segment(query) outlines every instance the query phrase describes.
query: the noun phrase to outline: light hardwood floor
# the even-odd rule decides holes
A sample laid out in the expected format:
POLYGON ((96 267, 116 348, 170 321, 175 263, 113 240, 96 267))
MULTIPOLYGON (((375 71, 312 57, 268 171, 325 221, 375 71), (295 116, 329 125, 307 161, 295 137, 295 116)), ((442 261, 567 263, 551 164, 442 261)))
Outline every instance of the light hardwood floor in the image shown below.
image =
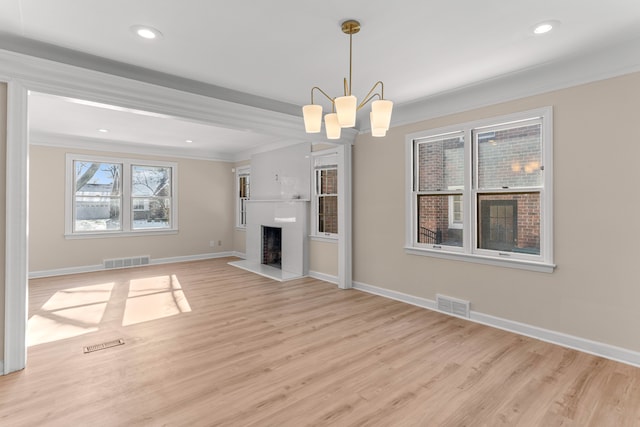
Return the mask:
POLYGON ((226 265, 229 258, 33 280, 30 284, 31 345, 26 370, 0 378, 0 426, 296 426, 313 425, 356 426, 640 426, 640 369, 354 290, 343 291, 315 279, 303 279, 280 283, 226 265), (82 347, 122 338, 126 344, 86 354, 82 347))

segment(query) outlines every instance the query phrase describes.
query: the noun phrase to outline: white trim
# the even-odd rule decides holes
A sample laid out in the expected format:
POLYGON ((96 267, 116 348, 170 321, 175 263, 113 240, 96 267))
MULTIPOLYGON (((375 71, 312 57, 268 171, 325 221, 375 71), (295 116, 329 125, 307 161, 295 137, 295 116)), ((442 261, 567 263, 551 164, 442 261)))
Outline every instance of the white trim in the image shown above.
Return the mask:
MULTIPOLYGON (((183 91, 62 63, 4 50, 0 50, 0 59, 4 74, 23 82, 29 90, 76 98, 145 111, 158 113, 237 130, 246 130, 249 122, 251 131, 276 136, 288 141, 313 141, 327 143, 326 137, 321 134, 306 134, 301 117, 289 114, 183 91)), ((333 141, 341 144, 352 144, 357 134, 357 129, 344 129, 339 140, 333 141)))
POLYGON ((343 145, 338 147, 338 286, 342 289, 350 289, 352 286, 352 260, 353 256, 352 251, 352 145, 343 145))
POLYGON ((310 277, 336 285, 338 285, 339 280, 337 276, 314 271, 309 271, 308 276, 310 277))
MULTIPOLYGON (((547 342, 630 365, 640 367, 640 352, 627 349, 547 329, 474 311, 470 311, 470 318, 459 317, 466 320, 537 339, 547 342)), ((392 299, 452 316, 452 314, 437 310, 437 305, 435 301, 407 294, 354 281, 354 289, 392 299)))
POLYGON ((234 256, 242 259, 246 259, 246 253, 236 251, 232 251, 231 253, 232 255, 230 256, 234 256))
POLYGON ((28 92, 22 84, 14 81, 8 81, 7 110, 6 185, 5 264, 5 298, 4 357, 3 370, 4 374, 23 369, 26 365, 26 337, 28 293, 27 279, 28 261, 28 199, 29 195, 28 172, 28 145, 27 114, 28 92))
POLYGON ((531 261, 520 259, 504 259, 491 256, 485 256, 477 254, 469 254, 460 252, 456 252, 434 248, 405 247, 405 253, 412 255, 427 256, 444 259, 470 262, 474 263, 520 269, 548 273, 552 273, 557 264, 531 261))
MULTIPOLYGON (((149 264, 126 267, 122 268, 131 268, 146 267, 152 265, 175 263, 222 258, 236 256, 241 257, 239 253, 235 252, 227 251, 226 252, 210 253, 194 255, 171 257, 155 259, 151 259, 149 264)), ((98 264, 96 265, 90 265, 73 267, 69 267, 49 270, 34 271, 29 273, 29 279, 58 276, 65 275, 83 273, 111 270, 112 269, 105 269, 103 264, 98 264)))
POLYGON ((313 241, 318 241, 337 244, 338 242, 338 236, 336 235, 325 236, 313 235, 309 235, 309 239, 313 241))

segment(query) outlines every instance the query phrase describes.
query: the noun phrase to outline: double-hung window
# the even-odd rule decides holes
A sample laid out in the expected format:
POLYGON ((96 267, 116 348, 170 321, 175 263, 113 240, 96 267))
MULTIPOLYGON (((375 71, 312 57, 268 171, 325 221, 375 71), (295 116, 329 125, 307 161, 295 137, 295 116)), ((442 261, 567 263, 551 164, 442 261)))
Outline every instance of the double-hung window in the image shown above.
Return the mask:
POLYGON ((246 228, 247 214, 247 202, 250 198, 250 167, 241 167, 236 169, 236 192, 237 196, 236 203, 236 227, 241 228, 246 228))
POLYGON ((338 154, 334 152, 332 153, 314 155, 313 183, 314 189, 313 201, 312 206, 314 214, 312 221, 313 233, 316 236, 334 238, 338 235, 338 154))
POLYGON ((176 163, 67 154, 66 216, 65 233, 68 237, 79 236, 115 235, 133 233, 172 231, 177 230, 176 189, 176 179, 177 167, 176 163))
POLYGON ((407 139, 409 202, 407 219, 407 249, 409 253, 427 255, 545 271, 553 270, 551 170, 552 153, 551 108, 538 110, 409 135, 407 139))

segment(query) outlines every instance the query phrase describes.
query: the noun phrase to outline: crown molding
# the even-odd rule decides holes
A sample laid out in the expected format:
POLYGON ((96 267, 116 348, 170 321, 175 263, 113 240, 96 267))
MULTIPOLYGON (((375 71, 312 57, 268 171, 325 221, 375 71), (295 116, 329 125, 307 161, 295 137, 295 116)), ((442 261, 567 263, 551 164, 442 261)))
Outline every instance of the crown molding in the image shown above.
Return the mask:
MULTIPOLYGON (((280 112, 238 103, 132 79, 5 50, 0 50, 0 79, 19 82, 29 90, 62 96, 71 97, 173 116, 192 121, 226 128, 263 134, 298 142, 330 142, 321 134, 307 134, 300 116, 280 112)), ((344 129, 340 140, 332 141, 343 144, 353 144, 357 133, 357 129, 344 129)))
MULTIPOLYGON (((426 97, 412 102, 399 105, 394 108, 391 126, 395 127, 497 104, 579 85, 616 77, 640 71, 640 37, 586 54, 578 54, 566 57, 560 60, 496 77, 482 82, 426 97)), ((364 121, 359 133, 370 132, 370 126, 364 121)))
POLYGON ((165 147, 161 146, 102 139, 43 132, 37 132, 31 131, 29 134, 29 144, 33 145, 94 151, 164 157, 227 162, 236 162, 235 157, 228 154, 195 149, 184 149, 176 147, 165 147))

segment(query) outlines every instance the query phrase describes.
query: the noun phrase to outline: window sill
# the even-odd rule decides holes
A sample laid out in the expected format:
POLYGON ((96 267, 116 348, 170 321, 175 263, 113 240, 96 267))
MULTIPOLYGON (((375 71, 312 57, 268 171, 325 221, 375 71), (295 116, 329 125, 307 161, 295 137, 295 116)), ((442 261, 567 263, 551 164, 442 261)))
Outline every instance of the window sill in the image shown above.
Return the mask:
POLYGON ((444 259, 464 261, 481 264, 520 269, 548 273, 552 273, 557 265, 554 264, 516 259, 499 259, 492 257, 484 256, 475 254, 473 255, 463 253, 447 252, 439 250, 435 250, 410 247, 405 247, 405 253, 413 255, 427 256, 444 259))
POLYGON ((85 233, 65 234, 65 239, 73 240, 74 239, 82 239, 105 238, 133 237, 136 236, 147 236, 170 235, 177 234, 179 229, 163 229, 161 230, 156 230, 152 231, 148 230, 135 231, 121 232, 120 231, 114 232, 85 233))
POLYGON ((235 229, 237 231, 246 231, 246 226, 236 226, 235 229))
POLYGON ((313 241, 320 241, 330 243, 337 243, 338 241, 338 237, 336 236, 328 236, 314 235, 310 235, 309 238, 313 241))

